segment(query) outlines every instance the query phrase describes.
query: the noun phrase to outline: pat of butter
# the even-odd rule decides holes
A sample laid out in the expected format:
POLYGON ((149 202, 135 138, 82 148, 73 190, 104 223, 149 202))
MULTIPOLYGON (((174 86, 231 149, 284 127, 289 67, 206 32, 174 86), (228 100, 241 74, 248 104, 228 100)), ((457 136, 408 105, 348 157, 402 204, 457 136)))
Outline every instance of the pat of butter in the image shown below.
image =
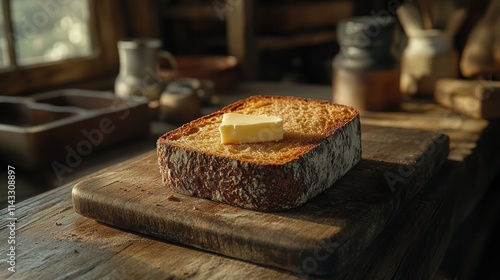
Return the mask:
POLYGON ((234 113, 225 113, 222 118, 222 122, 219 128, 222 144, 232 144, 249 143, 271 141, 275 141, 283 139, 283 121, 280 117, 263 115, 250 115, 234 113))

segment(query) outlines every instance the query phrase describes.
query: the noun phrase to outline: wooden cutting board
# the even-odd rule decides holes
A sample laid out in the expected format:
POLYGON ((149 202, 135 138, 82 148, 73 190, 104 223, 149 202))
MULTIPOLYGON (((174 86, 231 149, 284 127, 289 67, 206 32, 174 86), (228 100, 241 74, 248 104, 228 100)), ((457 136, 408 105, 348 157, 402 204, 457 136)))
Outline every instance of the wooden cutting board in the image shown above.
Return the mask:
MULTIPOLYGON (((110 171, 104 175, 83 181, 75 185, 72 192, 74 208, 80 214, 117 227, 167 240, 184 244, 236 258, 282 269, 303 275, 323 275, 336 272, 364 250, 406 203, 408 203, 447 158, 449 142, 448 137, 434 132, 372 126, 362 126, 362 161, 329 189, 301 207, 281 213, 262 213, 230 206, 208 200, 176 194, 162 185, 155 153, 148 154, 136 160, 127 166, 110 171), (175 198, 167 199, 172 193, 175 198)), ((176 258, 166 255, 157 257, 176 258)))

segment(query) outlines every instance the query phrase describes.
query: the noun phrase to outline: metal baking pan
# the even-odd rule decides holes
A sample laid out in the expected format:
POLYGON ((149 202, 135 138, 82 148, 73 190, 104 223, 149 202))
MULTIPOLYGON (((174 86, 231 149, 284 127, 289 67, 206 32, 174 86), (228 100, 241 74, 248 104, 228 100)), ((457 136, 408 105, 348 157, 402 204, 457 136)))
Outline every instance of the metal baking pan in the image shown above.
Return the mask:
POLYGON ((151 114, 148 107, 148 99, 141 97, 135 97, 128 99, 120 99, 110 92, 106 92, 70 89, 38 94, 29 98, 21 97, 0 97, 0 157, 7 163, 27 169, 33 169, 41 166, 58 164, 72 168, 78 157, 82 158, 88 156, 93 152, 111 144, 146 135, 149 131, 149 124, 151 120, 151 114))

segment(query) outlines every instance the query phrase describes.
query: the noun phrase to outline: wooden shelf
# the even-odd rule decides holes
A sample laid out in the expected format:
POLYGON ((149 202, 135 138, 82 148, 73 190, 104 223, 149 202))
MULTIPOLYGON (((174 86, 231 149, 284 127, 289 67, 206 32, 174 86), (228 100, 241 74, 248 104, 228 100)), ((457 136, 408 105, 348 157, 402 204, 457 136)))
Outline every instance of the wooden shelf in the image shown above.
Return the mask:
POLYGON ((191 6, 183 5, 175 6, 171 6, 161 11, 162 17, 174 20, 202 21, 222 21, 217 12, 216 8, 212 5, 208 5, 204 4, 202 5, 195 5, 191 6))
POLYGON ((333 29, 332 31, 324 31, 311 33, 299 34, 288 36, 264 36, 257 39, 256 46, 257 50, 261 51, 270 50, 275 50, 288 49, 303 46, 307 46, 321 44, 329 42, 332 42, 336 40, 336 33, 333 29))
POLYGON ((301 32, 313 30, 318 28, 333 27, 340 21, 353 15, 354 11, 354 5, 353 1, 343 0, 335 1, 309 1, 305 2, 295 1, 281 1, 278 3, 260 3, 256 8, 258 26, 260 30, 271 32, 294 34, 301 32))
MULTIPOLYGON (((176 5, 164 5, 161 13, 164 19, 172 20, 183 27, 179 29, 182 37, 186 29, 185 24, 199 23, 208 27, 215 23, 222 23, 226 25, 227 50, 229 54, 237 57, 242 66, 244 77, 251 80, 256 78, 259 67, 258 62, 259 52, 283 50, 306 46, 312 46, 336 41, 336 32, 335 28, 338 22, 354 15, 356 1, 346 0, 282 1, 227 1, 219 6, 215 3, 190 2, 186 0, 180 4, 176 5)), ((186 40, 193 39, 200 40, 196 33, 186 40)), ((223 27, 216 25, 213 30, 223 27)), ((210 39, 202 39, 207 42, 210 39)))

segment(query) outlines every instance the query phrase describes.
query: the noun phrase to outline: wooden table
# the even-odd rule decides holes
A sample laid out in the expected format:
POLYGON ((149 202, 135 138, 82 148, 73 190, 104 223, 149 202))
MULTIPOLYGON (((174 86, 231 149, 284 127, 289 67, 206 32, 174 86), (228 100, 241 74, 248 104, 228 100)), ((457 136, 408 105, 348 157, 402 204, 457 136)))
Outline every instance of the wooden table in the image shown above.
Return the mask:
MULTIPOLYGON (((293 279, 299 277, 282 271, 163 241, 113 228, 76 214, 72 208, 71 191, 74 182, 16 204, 14 216, 17 220, 15 232, 16 260, 16 270, 14 274, 7 270, 6 255, 10 230, 7 209, 2 209, 1 215, 0 240, 2 251, 0 278, 32 278, 43 279, 66 278, 93 279, 105 277, 109 279, 186 279, 219 279, 223 278, 242 279, 293 279)), ((366 112, 362 114, 361 123, 369 125, 418 129, 448 134, 450 138, 450 151, 448 160, 434 177, 392 221, 389 225, 362 254, 358 256, 336 277, 354 279, 368 277, 373 279, 402 278, 429 279, 436 272, 446 251, 450 239, 458 226, 471 213, 500 170, 500 133, 495 133, 500 127, 500 121, 472 120, 454 113, 430 102, 412 101, 404 103, 400 112, 384 113, 366 112)), ((239 86, 234 93, 222 99, 224 105, 251 94, 282 94, 325 99, 331 99, 330 86, 286 85, 270 83, 250 83, 239 86)), ((97 172, 103 174, 107 169, 97 172)))

